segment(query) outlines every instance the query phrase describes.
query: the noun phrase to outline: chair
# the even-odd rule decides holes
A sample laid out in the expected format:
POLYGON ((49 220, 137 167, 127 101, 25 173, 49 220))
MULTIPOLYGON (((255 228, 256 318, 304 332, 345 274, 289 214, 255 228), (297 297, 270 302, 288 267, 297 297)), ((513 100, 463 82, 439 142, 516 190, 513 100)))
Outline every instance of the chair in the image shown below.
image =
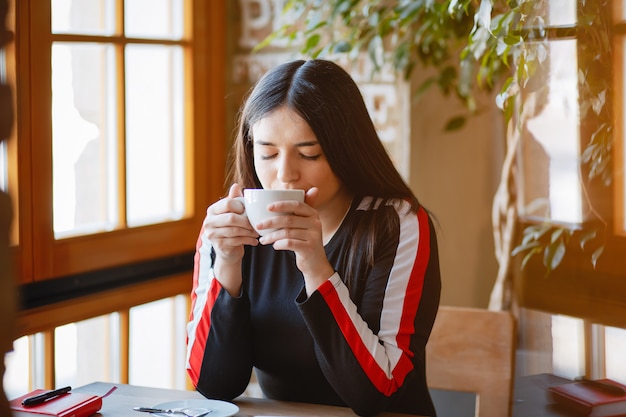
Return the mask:
POLYGON ((516 325, 513 315, 509 312, 471 308, 440 306, 427 347, 427 376, 428 384, 431 389, 476 393, 474 416, 479 417, 506 417, 511 415, 515 362, 515 338, 516 325))

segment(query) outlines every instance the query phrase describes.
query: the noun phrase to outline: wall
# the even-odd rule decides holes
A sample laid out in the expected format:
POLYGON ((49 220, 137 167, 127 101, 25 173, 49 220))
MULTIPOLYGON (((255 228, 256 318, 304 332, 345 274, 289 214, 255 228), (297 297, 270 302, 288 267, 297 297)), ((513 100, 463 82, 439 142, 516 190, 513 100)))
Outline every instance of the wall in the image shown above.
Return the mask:
MULTIPOLYGON (((462 112, 463 108, 454 97, 446 98, 437 90, 433 89, 411 106, 411 148, 410 185, 424 205, 433 212, 439 223, 438 231, 440 259, 442 275, 442 304, 486 308, 497 271, 491 223, 491 205, 499 181, 504 142, 503 116, 491 96, 481 96, 478 101, 484 106, 482 113, 469 119, 463 129, 453 132, 443 132, 448 119, 462 112)), ((416 86, 423 75, 418 73, 411 82, 416 86)))

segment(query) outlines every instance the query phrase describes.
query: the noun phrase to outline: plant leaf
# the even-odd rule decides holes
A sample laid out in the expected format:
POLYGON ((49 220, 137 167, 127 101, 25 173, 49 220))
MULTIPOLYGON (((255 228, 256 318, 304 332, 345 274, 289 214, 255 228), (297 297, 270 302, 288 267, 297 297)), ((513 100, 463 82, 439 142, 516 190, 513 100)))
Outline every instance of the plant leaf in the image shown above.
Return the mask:
POLYGON ((557 243, 552 243, 545 248, 544 253, 544 264, 547 268, 548 272, 556 269, 560 264, 564 256, 566 250, 564 242, 560 239, 557 243))
POLYGON ((579 240, 580 246, 581 249, 584 250, 587 243, 589 241, 593 239, 597 236, 597 231, 595 230, 590 230, 582 233, 579 240))
POLYGON ((540 248, 540 243, 536 241, 534 241, 527 244, 519 245, 515 247, 511 253, 511 256, 515 256, 520 253, 529 250, 536 248, 540 248))
POLYGON ((529 251, 523 259, 521 264, 521 268, 524 269, 529 261, 533 256, 538 254, 541 252, 541 248, 540 247, 536 247, 529 251))
POLYGON ((597 262, 597 261, 603 252, 604 250, 604 246, 602 246, 600 247, 594 251, 591 257, 591 262, 595 270, 597 262))
POLYGON ((321 38, 322 37, 318 34, 313 34, 313 35, 309 37, 306 41, 305 45, 305 49, 306 51, 310 51, 314 49, 318 44, 321 38))
POLYGON ((558 228, 552 233, 550 241, 552 242, 550 243, 554 243, 559 239, 560 239, 563 234, 564 230, 563 228, 558 228))
POLYGON ((457 116, 455 117, 454 117, 448 121, 445 127, 445 131, 455 131, 460 129, 464 126, 466 121, 466 117, 464 116, 457 116))
POLYGON ((422 82, 413 95, 413 100, 416 101, 420 99, 422 95, 426 93, 430 87, 432 87, 437 81, 437 77, 433 76, 428 78, 423 82, 422 82))

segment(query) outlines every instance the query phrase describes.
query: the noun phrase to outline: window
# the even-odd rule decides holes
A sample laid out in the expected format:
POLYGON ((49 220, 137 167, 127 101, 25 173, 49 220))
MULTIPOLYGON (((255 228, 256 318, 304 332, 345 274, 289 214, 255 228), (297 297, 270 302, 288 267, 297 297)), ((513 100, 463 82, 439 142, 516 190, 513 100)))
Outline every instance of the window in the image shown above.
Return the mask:
MULTIPOLYGON (((582 220, 582 193, 578 164, 580 151, 578 97, 577 46, 577 39, 564 38, 552 40, 546 45, 545 58, 542 66, 533 77, 525 92, 525 109, 528 113, 525 119, 524 137, 520 158, 524 173, 519 211, 524 216, 542 219, 547 216, 553 221, 571 224, 580 224, 582 220)), ((549 2, 547 25, 553 26, 576 25, 576 1, 549 2)))
POLYGON ((624 99, 623 88, 626 69, 623 59, 626 42, 626 16, 623 12, 623 0, 583 2, 564 0, 546 2, 547 41, 542 43, 546 58, 535 80, 523 94, 525 115, 519 157, 522 227, 547 221, 556 226, 565 225, 575 232, 566 242, 566 251, 562 263, 546 277, 542 256, 536 256, 516 276, 516 290, 519 303, 527 309, 548 312, 540 315, 528 313, 523 331, 535 335, 522 337, 522 349, 529 340, 540 341, 534 350, 548 356, 539 372, 553 372, 570 378, 585 374, 592 378, 608 377, 624 382, 622 361, 626 331, 626 271, 622 261, 626 248, 624 182, 624 99), (600 254, 594 266, 594 254, 600 254))
POLYGON ((13 397, 36 387, 51 388, 65 381, 80 385, 90 378, 139 383, 146 375, 143 351, 150 350, 176 363, 151 383, 181 388, 185 385, 181 333, 188 307, 184 296, 191 282, 192 254, 207 204, 222 194, 226 139, 223 114, 225 11, 224 3, 195 0, 10 0, 9 24, 17 36, 0 57, 0 76, 13 86, 17 122, 10 138, 0 150, 0 180, 16 204, 12 245, 24 302, 19 317, 15 351, 7 356, 8 368, 4 383, 13 397), (148 349, 145 344, 156 332, 148 324, 160 320, 171 325, 159 327, 160 336, 178 341, 148 349), (101 360, 87 372, 77 372, 85 360, 91 363, 97 351, 101 360))
POLYGON ((192 0, 101 0, 29 0, 12 2, 17 17, 15 49, 7 52, 10 82, 16 86, 18 123, 8 147, 17 146, 17 152, 7 152, 2 165, 7 167, 8 187, 18 205, 16 252, 19 278, 28 291, 42 292, 64 285, 62 277, 86 287, 97 280, 100 286, 133 274, 126 266, 159 261, 154 271, 167 271, 167 265, 185 263, 188 269, 207 204, 223 193, 225 130, 221 111, 223 96, 223 22, 217 22, 224 5, 192 0), (95 271, 109 271, 106 277, 85 276, 95 271), (41 283, 56 278, 60 285, 43 287, 41 283))
MULTIPOLYGON (((536 256, 522 272, 520 294, 525 305, 616 326, 626 326, 621 314, 626 307, 626 273, 619 260, 626 249, 626 238, 618 221, 625 204, 619 199, 619 188, 624 176, 614 152, 623 141, 616 120, 621 120, 622 105, 612 106, 612 88, 610 75, 614 73, 618 84, 623 74, 623 67, 611 52, 609 11, 599 1, 582 3, 571 0, 569 4, 578 6, 576 20, 569 29, 562 26, 545 32, 556 34, 546 42, 546 59, 533 92, 525 94, 524 111, 530 114, 524 126, 520 154, 520 191, 524 226, 546 220, 555 225, 566 225, 577 232, 567 242, 567 250, 562 263, 546 277, 541 255, 536 256), (585 233, 592 234, 582 249, 580 244, 585 233), (595 266, 593 262, 595 252, 600 253, 595 266)), ((560 2, 547 2, 560 8, 564 5, 560 2)))

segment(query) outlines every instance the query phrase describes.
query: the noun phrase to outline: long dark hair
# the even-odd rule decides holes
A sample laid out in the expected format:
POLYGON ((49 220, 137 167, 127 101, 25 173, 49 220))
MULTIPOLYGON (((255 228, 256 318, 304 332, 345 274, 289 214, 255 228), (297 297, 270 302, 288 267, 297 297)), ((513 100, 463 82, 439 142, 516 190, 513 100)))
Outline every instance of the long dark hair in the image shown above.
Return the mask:
MULTIPOLYGON (((357 85, 346 71, 331 61, 317 59, 313 60, 300 60, 284 63, 267 72, 256 84, 250 92, 244 106, 240 111, 236 136, 232 151, 228 183, 237 182, 245 188, 262 188, 255 171, 253 156, 253 144, 250 130, 255 123, 279 107, 286 106, 300 115, 312 129, 332 170, 357 201, 366 196, 381 198, 386 201, 393 199, 409 200, 412 211, 417 211, 420 205, 416 197, 398 172, 379 138, 357 85)), ((373 251, 376 240, 374 224, 362 224, 355 230, 355 240, 364 235, 369 243, 368 257, 373 263, 373 251)), ((392 218, 379 220, 395 222, 392 218)), ((348 281, 351 272, 346 270, 348 281)), ((348 258, 355 259, 356 253, 348 258)))
POLYGON ((229 183, 238 182, 245 187, 261 188, 261 184, 255 173, 250 129, 253 124, 281 106, 286 106, 299 114, 310 126, 317 138, 332 170, 339 179, 355 197, 371 196, 385 199, 398 198, 409 200, 415 211, 419 206, 417 199, 395 167, 378 136, 359 89, 349 74, 338 65, 330 61, 317 59, 307 61, 301 60, 285 63, 274 68, 265 74, 252 89, 239 115, 237 134, 231 156, 234 163, 230 164, 229 183))

